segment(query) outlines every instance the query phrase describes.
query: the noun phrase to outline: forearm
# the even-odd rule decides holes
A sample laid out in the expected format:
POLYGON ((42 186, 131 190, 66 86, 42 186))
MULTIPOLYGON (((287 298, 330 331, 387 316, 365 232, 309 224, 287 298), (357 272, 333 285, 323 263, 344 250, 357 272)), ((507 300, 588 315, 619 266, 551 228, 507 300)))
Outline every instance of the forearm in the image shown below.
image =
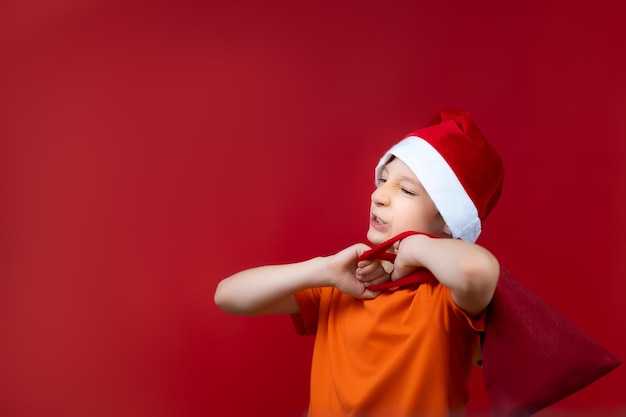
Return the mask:
POLYGON ((236 314, 250 315, 280 313, 297 313, 297 305, 294 300, 288 300, 295 293, 304 289, 331 285, 330 277, 327 270, 325 258, 318 257, 303 262, 281 265, 264 266, 250 269, 237 273, 221 281, 218 285, 214 298, 216 304, 225 311, 236 314))
POLYGON ((454 239, 436 239, 425 237, 421 237, 419 246, 412 253, 415 264, 420 264, 430 270, 442 284, 451 288, 461 288, 479 284, 481 280, 489 280, 497 264, 495 257, 484 248, 478 245, 454 239))
POLYGON ((455 239, 434 239, 422 235, 408 238, 404 262, 409 265, 425 267, 445 286, 451 289, 454 299, 462 308, 471 313, 477 313, 487 306, 493 295, 499 275, 499 264, 494 255, 481 246, 455 239))

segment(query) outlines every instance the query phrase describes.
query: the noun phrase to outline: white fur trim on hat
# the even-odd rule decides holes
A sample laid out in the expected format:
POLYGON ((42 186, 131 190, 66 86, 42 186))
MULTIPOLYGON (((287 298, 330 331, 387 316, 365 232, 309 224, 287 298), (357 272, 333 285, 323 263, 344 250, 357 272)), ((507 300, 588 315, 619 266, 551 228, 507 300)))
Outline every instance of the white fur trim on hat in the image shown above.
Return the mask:
POLYGON ((451 168, 441 155, 425 140, 416 136, 409 136, 392 147, 381 159, 376 168, 376 181, 380 176, 383 168, 392 155, 404 162, 413 172, 422 184, 452 232, 454 238, 458 238, 470 242, 475 242, 481 232, 481 223, 477 209, 468 194, 451 168))

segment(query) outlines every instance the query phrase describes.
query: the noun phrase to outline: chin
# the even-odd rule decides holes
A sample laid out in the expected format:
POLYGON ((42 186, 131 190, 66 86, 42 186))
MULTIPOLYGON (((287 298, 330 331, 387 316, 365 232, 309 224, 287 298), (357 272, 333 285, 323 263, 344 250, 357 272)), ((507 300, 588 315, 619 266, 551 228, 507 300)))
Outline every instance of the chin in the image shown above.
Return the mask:
POLYGON ((380 244, 387 240, 388 238, 387 236, 380 232, 375 230, 370 229, 367 233, 367 239, 371 244, 376 245, 380 244))

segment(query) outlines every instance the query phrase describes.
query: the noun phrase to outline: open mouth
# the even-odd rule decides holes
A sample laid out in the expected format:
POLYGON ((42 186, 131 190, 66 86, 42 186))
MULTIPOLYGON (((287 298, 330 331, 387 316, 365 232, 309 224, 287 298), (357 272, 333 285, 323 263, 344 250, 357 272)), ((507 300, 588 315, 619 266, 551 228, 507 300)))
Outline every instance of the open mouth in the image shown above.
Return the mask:
POLYGON ((371 224, 376 227, 384 227, 386 224, 386 222, 384 221, 376 215, 372 214, 370 218, 370 224, 371 224))

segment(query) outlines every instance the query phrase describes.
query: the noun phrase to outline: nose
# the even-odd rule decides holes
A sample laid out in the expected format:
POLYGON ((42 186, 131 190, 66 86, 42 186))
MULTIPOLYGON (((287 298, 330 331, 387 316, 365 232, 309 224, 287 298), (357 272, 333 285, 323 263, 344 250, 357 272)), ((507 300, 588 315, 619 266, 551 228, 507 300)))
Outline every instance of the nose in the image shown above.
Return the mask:
POLYGON ((377 206, 385 206, 389 204, 389 196, 388 192, 384 186, 384 184, 383 184, 379 186, 372 192, 371 197, 372 202, 377 206))

